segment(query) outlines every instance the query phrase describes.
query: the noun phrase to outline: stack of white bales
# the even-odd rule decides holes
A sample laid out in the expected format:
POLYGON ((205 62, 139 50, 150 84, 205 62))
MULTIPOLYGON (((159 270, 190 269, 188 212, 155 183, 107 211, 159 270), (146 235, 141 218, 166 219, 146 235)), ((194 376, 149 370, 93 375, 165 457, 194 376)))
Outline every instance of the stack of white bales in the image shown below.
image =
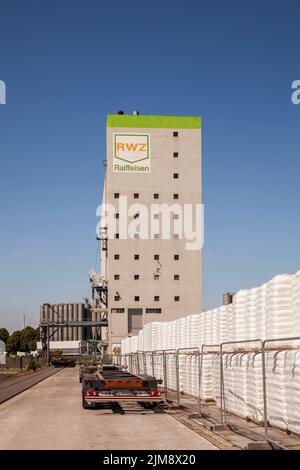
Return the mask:
POLYGON ((200 396, 206 401, 215 399, 214 392, 214 375, 213 364, 214 354, 207 351, 203 354, 202 358, 201 377, 201 383, 200 396))
POLYGON ((152 375, 152 362, 153 360, 154 370, 154 376, 159 379, 164 379, 163 362, 163 355, 161 354, 156 354, 151 357, 151 368, 146 372, 150 375, 152 375))
POLYGON ((123 340, 122 341, 122 354, 129 354, 131 352, 130 343, 130 337, 128 337, 123 340))
POLYGON ((140 351, 144 350, 144 330, 140 330, 138 334, 138 350, 140 351))
POLYGON ((247 354, 246 375, 246 411, 246 417, 256 422, 261 423, 263 420, 263 393, 262 370, 262 360, 261 353, 255 352, 251 352, 247 354))
POLYGON ((268 351, 266 354, 266 364, 267 386, 267 395, 268 417, 270 424, 287 430, 288 419, 287 418, 287 402, 285 382, 285 377, 286 359, 287 351, 268 351))
POLYGON ((256 325, 257 318, 258 300, 259 292, 259 288, 255 288, 249 289, 248 302, 248 306, 246 316, 247 324, 246 335, 245 339, 253 339, 257 337, 257 323, 256 325))
POLYGON ((175 353, 169 353, 167 354, 166 355, 166 360, 167 380, 168 387, 172 390, 176 390, 176 357, 175 353))
POLYGON ((132 336, 131 339, 131 352, 135 352, 134 353, 138 351, 138 336, 132 336))
POLYGON ((172 349, 176 347, 176 338, 175 340, 176 332, 176 328, 175 321, 166 322, 168 323, 168 326, 166 336, 166 341, 165 345, 163 349, 168 349, 166 350, 172 349))
POLYGON ((288 430, 295 433, 300 434, 300 350, 288 351, 286 355, 286 363, 284 379, 285 385, 285 394, 287 405, 286 411, 287 417, 287 426, 288 430))
POLYGON ((151 335, 152 323, 148 323, 144 326, 143 331, 144 329, 144 350, 147 351, 152 350, 152 337, 151 335))
POLYGON ((233 305, 231 304, 227 305, 226 306, 226 339, 223 340, 225 341, 233 341, 233 305))
POLYGON ((185 377, 183 381, 183 391, 188 394, 195 396, 199 395, 198 394, 198 385, 199 381, 198 366, 199 357, 194 351, 182 357, 184 358, 183 363, 183 368, 180 374, 184 374, 185 369, 187 371, 185 377))
MULTIPOLYGON (((299 271, 293 276, 292 283, 292 327, 293 335, 294 337, 299 336, 300 338, 300 271, 299 271)), ((299 340, 295 342, 299 344, 299 340)))
POLYGON ((256 303, 256 307, 255 330, 255 334, 256 338, 260 338, 262 339, 266 337, 266 297, 267 283, 264 284, 257 288, 256 303))
POLYGON ((213 321, 212 310, 207 310, 209 311, 202 312, 200 320, 201 337, 202 343, 208 345, 208 344, 212 344, 213 341, 212 332, 213 321))
POLYGON ((216 308, 212 310, 211 311, 211 333, 210 338, 211 344, 219 344, 219 320, 218 321, 219 315, 219 310, 220 309, 216 308))
POLYGON ((157 339, 156 350, 161 350, 165 348, 166 340, 165 341, 166 335, 166 323, 168 322, 158 322, 157 329, 157 339))
POLYGON ((265 333, 268 338, 291 337, 293 333, 292 328, 292 276, 288 274, 275 276, 271 281, 268 282, 266 289, 266 329, 265 333))
POLYGON ((235 414, 242 417, 247 417, 247 407, 246 400, 247 392, 246 371, 248 353, 237 353, 233 355, 232 370, 232 376, 233 380, 232 387, 232 392, 233 408, 231 411, 235 414))
MULTIPOLYGON (((300 335, 300 271, 293 276, 286 274, 277 276, 267 283, 257 288, 239 291, 234 298, 233 304, 169 322, 157 322, 146 325, 141 333, 137 337, 127 338, 122 341, 122 352, 126 353, 144 350, 166 349, 188 347, 192 348, 199 347, 203 344, 211 344, 234 340, 242 342, 247 339, 288 337, 300 335)), ((271 424, 300 433, 300 374, 300 350, 266 351, 267 392, 268 402, 268 417, 271 424)), ((261 422, 263 417, 262 363, 260 353, 254 351, 245 353, 240 348, 248 346, 240 344, 230 346, 234 353, 224 352, 223 359, 226 408, 234 413, 261 422)), ((220 385, 219 381, 220 367, 218 354, 204 354, 203 361, 201 396, 205 399, 214 399, 220 404, 220 385)), ((197 356, 192 353, 180 354, 180 390, 197 397, 198 389, 198 375, 197 356)), ((176 389, 176 377, 175 354, 167 354, 168 387, 176 389)), ((155 374, 163 378, 162 357, 155 359, 155 374)), ((296 346, 299 342, 287 341, 278 345, 296 346)), ((152 364, 147 361, 147 372, 152 374, 152 364)))
POLYGON ((229 336, 228 331, 229 306, 231 310, 231 305, 226 305, 228 306, 222 306, 218 307, 217 312, 217 336, 216 334, 218 340, 215 344, 219 344, 228 341, 229 336))
POLYGON ((216 402, 219 407, 220 407, 220 354, 216 353, 212 355, 212 361, 211 366, 212 366, 213 386, 213 398, 216 402))
MULTIPOLYGON (((229 411, 233 411, 235 407, 233 389, 234 391, 234 359, 235 355, 231 353, 223 355, 222 359, 223 369, 223 395, 224 393, 223 399, 225 403, 225 408, 229 411)), ((220 407, 220 402, 218 404, 220 407)), ((220 370, 218 373, 220 374, 220 370)), ((219 398, 220 400, 220 393, 219 398)))
POLYGON ((194 347, 196 348, 200 346, 200 339, 201 341, 200 332, 200 318, 201 314, 192 314, 194 315, 190 315, 187 317, 188 323, 188 330, 189 342, 189 346, 194 347))
POLYGON ((188 340, 187 333, 187 321, 186 317, 183 317, 176 320, 177 334, 177 348, 184 348, 188 340))
POLYGON ((233 341, 243 340, 248 339, 248 319, 249 297, 249 290, 245 289, 241 289, 234 297, 232 307, 233 317, 232 319, 233 323, 232 328, 233 326, 233 341))

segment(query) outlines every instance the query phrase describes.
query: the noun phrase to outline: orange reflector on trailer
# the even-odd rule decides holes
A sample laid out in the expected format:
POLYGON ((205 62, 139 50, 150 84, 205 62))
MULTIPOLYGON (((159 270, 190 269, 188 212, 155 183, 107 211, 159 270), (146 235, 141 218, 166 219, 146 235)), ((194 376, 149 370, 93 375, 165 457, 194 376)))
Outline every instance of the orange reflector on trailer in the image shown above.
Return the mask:
POLYGON ((144 388, 144 382, 141 380, 105 380, 104 383, 104 388, 107 389, 139 389, 144 388))

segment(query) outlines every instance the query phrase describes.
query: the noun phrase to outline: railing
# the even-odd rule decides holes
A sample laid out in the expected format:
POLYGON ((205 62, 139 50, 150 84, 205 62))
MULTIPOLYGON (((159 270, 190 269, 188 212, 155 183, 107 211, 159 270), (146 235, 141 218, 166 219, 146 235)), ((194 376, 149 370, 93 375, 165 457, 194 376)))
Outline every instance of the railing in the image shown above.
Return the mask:
MULTIPOLYGON (((124 358, 125 365, 132 371, 138 374, 141 374, 140 359, 142 359, 143 373, 148 374, 147 361, 147 356, 151 358, 151 373, 155 377, 155 357, 162 357, 163 363, 163 383, 165 396, 165 400, 168 401, 168 384, 167 361, 168 356, 175 356, 176 391, 176 401, 178 407, 182 407, 181 403, 180 376, 180 362, 179 358, 181 354, 197 356, 197 367, 198 383, 196 400, 197 399, 198 416, 204 416, 202 409, 203 402, 202 401, 201 390, 203 378, 203 360, 206 354, 214 354, 219 356, 220 362, 219 374, 220 386, 220 424, 225 426, 229 425, 226 418, 227 414, 226 406, 223 356, 230 353, 223 348, 240 344, 252 344, 257 343, 257 347, 246 350, 235 350, 236 353, 245 352, 254 352, 261 353, 262 369, 263 410, 264 438, 266 442, 283 449, 287 448, 269 437, 268 432, 269 425, 268 418, 268 406, 267 385, 266 362, 265 355, 266 349, 266 345, 270 343, 299 341, 300 337, 289 337, 287 338, 263 339, 242 340, 227 342, 223 342, 220 344, 202 344, 201 349, 198 347, 189 347, 173 349, 163 349, 151 351, 138 351, 134 353, 119 354, 118 364, 122 364, 124 358), (218 349, 213 351, 207 351, 208 347, 218 349)), ((276 350, 281 349, 277 347, 271 350, 276 350)))

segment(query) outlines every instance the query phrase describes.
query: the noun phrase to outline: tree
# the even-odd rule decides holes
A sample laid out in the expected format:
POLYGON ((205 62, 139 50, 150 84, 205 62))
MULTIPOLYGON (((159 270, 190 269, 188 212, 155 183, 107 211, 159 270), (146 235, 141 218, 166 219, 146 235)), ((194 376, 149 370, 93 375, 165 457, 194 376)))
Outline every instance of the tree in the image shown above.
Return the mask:
POLYGON ((28 352, 36 350, 37 335, 35 329, 29 326, 28 326, 21 331, 20 340, 20 350, 23 352, 28 352))
POLYGON ((1 340, 5 343, 6 343, 9 336, 9 333, 7 329, 5 328, 0 328, 0 340, 1 340))
POLYGON ((6 345, 6 351, 10 354, 15 354, 20 350, 21 338, 21 333, 20 331, 16 331, 10 335, 7 340, 6 345))

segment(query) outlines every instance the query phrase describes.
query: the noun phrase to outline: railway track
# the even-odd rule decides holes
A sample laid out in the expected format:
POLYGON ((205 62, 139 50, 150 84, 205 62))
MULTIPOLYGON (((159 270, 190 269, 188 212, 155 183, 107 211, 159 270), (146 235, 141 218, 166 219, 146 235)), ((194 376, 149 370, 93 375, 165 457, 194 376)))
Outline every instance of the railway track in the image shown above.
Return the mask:
POLYGON ((2 383, 0 385, 0 404, 1 404, 26 390, 49 377, 63 369, 59 368, 50 367, 40 371, 34 372, 29 375, 10 378, 2 383))

